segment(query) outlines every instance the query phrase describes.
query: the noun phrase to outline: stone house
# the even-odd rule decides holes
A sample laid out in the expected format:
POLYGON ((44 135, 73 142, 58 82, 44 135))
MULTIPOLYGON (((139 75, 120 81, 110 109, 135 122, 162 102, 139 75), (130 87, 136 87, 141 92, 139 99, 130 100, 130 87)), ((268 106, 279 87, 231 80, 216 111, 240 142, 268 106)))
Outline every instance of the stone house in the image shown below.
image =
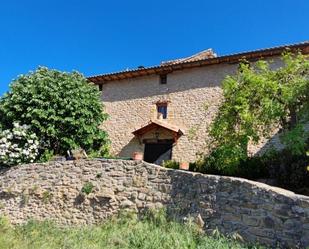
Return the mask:
MULTIPOLYGON (((261 58, 272 61, 274 67, 281 66, 280 56, 285 49, 289 48, 293 51, 300 51, 304 53, 309 53, 309 41, 302 43, 222 56, 218 56, 210 49, 201 52, 190 57, 164 62, 157 66, 149 67, 140 67, 136 69, 94 76, 87 78, 97 86, 102 93, 102 100, 110 117, 102 126, 108 133, 111 140, 111 153, 116 156, 123 157, 131 157, 136 152, 141 152, 145 161, 159 164, 164 160, 172 159, 178 161, 194 161, 199 153, 207 153, 208 144, 207 140, 208 134, 207 130, 216 114, 222 98, 221 84, 224 78, 235 73, 241 60, 245 59, 253 62, 261 58)), ((255 154, 267 141, 265 141, 259 145, 251 146, 250 151, 255 154)))

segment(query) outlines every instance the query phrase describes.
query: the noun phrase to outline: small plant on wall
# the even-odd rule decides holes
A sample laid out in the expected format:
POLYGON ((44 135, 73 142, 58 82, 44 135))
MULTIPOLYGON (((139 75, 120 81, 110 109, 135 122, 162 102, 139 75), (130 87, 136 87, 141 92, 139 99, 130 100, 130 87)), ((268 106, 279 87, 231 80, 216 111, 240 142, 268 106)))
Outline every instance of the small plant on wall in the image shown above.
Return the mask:
POLYGON ((163 165, 162 166, 166 168, 177 169, 179 169, 179 162, 172 160, 165 160, 167 161, 163 161, 163 165))
POLYGON ((88 195, 93 192, 94 187, 93 183, 89 182, 86 182, 83 186, 81 190, 82 193, 88 195))
POLYGON ((46 192, 43 192, 42 199, 45 204, 51 201, 51 200, 53 196, 54 195, 50 192, 48 191, 44 191, 46 192))

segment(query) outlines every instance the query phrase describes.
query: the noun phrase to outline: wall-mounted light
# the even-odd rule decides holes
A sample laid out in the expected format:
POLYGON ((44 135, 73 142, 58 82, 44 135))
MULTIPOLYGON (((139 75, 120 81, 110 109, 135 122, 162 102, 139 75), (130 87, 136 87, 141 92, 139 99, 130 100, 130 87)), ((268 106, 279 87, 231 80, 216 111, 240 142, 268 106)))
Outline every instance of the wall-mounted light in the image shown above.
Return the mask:
POLYGON ((158 140, 159 139, 159 135, 160 135, 159 131, 156 131, 154 134, 156 139, 158 140))

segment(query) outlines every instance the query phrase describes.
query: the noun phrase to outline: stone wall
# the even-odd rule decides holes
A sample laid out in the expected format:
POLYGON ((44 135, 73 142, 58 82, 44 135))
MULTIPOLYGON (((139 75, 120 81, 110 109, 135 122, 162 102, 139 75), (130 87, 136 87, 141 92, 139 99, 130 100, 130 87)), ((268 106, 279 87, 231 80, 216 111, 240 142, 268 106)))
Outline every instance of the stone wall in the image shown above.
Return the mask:
POLYGON ((291 247, 302 246, 309 246, 309 197, 297 195, 289 191, 244 179, 218 176, 167 169, 140 161, 102 160, 82 160, 78 161, 54 162, 43 164, 29 164, 0 171, 0 216, 8 216, 13 224, 19 224, 33 218, 54 220, 61 224, 90 224, 97 223, 117 213, 122 209, 126 209, 140 212, 149 208, 155 208, 166 207, 168 213, 179 219, 187 217, 201 217, 204 223, 204 228, 207 232, 217 228, 222 232, 229 234, 236 232, 246 240, 252 242, 256 241, 274 246, 278 243, 291 247), (81 189, 90 181, 94 186, 93 191, 87 195, 81 193, 81 189))

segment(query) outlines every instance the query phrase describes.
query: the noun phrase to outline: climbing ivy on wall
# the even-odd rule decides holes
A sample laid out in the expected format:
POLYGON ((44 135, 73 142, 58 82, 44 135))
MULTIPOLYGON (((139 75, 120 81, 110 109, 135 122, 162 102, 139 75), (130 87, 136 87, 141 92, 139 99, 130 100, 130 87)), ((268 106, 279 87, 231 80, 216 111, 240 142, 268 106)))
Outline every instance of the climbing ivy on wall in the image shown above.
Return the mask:
POLYGON ((293 54, 288 51, 282 55, 282 66, 276 69, 272 69, 272 64, 264 60, 249 64, 248 62, 241 63, 236 75, 228 76, 223 82, 223 90, 224 100, 214 121, 210 129, 210 134, 213 140, 212 154, 216 156, 217 162, 232 167, 239 163, 239 161, 247 158, 247 150, 249 142, 258 143, 262 137, 266 137, 271 135, 274 128, 280 128, 280 137, 283 144, 295 155, 305 153, 306 146, 306 142, 308 135, 304 128, 304 124, 309 120, 309 64, 308 57, 299 53, 293 54))

